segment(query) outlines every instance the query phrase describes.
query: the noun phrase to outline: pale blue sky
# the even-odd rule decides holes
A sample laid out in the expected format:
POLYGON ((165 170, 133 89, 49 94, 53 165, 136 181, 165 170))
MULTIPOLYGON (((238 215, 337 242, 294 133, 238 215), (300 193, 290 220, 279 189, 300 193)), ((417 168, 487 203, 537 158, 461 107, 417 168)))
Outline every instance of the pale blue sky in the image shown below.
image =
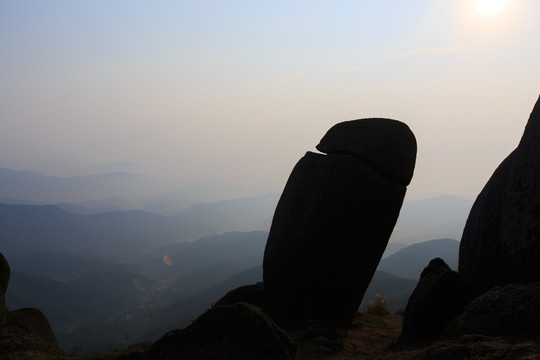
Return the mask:
POLYGON ((216 182, 281 190, 295 162, 308 150, 312 150, 329 127, 340 121, 372 116, 389 117, 406 122, 416 134, 419 146, 416 174, 408 195, 419 198, 440 194, 453 194, 474 197, 503 158, 517 145, 529 114, 540 92, 540 21, 540 0, 509 0, 503 11, 490 17, 477 13, 473 0, 240 1, 34 0, 0 0, 0 167, 59 175, 72 174, 94 164, 128 160, 159 176, 195 175, 214 178, 216 182))

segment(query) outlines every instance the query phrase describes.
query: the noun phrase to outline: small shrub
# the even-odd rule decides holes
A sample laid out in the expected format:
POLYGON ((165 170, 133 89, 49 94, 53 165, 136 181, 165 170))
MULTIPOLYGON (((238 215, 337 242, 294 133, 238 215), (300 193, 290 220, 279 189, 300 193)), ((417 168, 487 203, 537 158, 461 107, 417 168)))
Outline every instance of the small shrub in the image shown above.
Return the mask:
POLYGON ((367 302, 362 304, 365 313, 373 315, 378 315, 382 316, 385 315, 389 315, 389 311, 387 309, 386 304, 387 300, 386 297, 376 294, 375 296, 375 300, 367 302))

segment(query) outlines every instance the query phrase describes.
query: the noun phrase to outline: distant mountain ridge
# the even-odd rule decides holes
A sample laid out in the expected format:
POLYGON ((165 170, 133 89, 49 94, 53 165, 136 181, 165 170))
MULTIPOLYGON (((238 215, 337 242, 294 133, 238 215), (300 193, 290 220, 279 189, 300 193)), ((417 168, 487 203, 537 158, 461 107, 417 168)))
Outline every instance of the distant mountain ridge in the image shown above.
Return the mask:
POLYGON ((67 178, 47 176, 32 172, 24 171, 15 171, 3 168, 0 171, 0 197, 4 197, 34 202, 56 203, 61 202, 79 202, 117 196, 135 195, 137 191, 147 190, 154 178, 147 175, 141 175, 122 172, 117 172, 67 178))
POLYGON ((419 200, 405 200, 400 212, 400 214, 389 242, 394 242, 411 244, 432 239, 451 238, 456 239, 460 239, 467 218, 474 201, 457 196, 449 195, 443 195, 427 199, 419 200))
MULTIPOLYGON (((227 214, 227 206, 221 206, 221 211, 229 221, 224 221, 217 217, 200 212, 195 217, 192 213, 185 216, 171 217, 140 211, 111 212, 88 215, 75 214, 51 205, 40 206, 0 204, 0 229, 3 229, 0 239, 2 250, 7 256, 32 250, 37 250, 84 255, 105 259, 127 259, 140 256, 155 246, 193 240, 212 233, 220 233, 236 229, 247 230, 258 229, 258 226, 248 222, 242 223, 242 214, 249 212, 249 206, 244 206, 244 212, 227 214)), ((258 223, 258 219, 264 216, 254 210, 251 222, 258 223)), ((260 221, 261 228, 267 225, 260 221)))
POLYGON ((265 230, 269 230, 274 212, 280 196, 278 193, 270 193, 252 197, 244 197, 228 200, 223 200, 212 203, 202 203, 196 204, 182 211, 178 212, 172 215, 193 222, 206 223, 210 223, 221 226, 226 226, 237 231, 255 230, 253 228, 245 229, 247 223, 253 226, 259 225, 258 229, 265 230))
POLYGON ((165 245, 156 248, 137 261, 146 271, 154 276, 167 277, 183 275, 195 269, 199 269, 219 263, 227 263, 232 264, 243 269, 250 268, 262 263, 268 232, 264 231, 238 232, 234 231, 218 235, 209 235, 192 242, 183 242, 165 245), (168 266, 163 266, 163 257, 166 253, 172 264, 168 266))
POLYGON ((418 279, 422 271, 428 264, 430 260, 436 257, 440 257, 453 269, 457 269, 459 253, 459 241, 452 239, 437 239, 414 244, 402 249, 386 258, 381 260, 378 267, 378 271, 385 271, 409 279, 418 279))
POLYGON ((31 250, 43 250, 54 252, 84 255, 104 259, 126 259, 138 256, 154 246, 181 240, 188 240, 204 235, 205 231, 184 223, 178 219, 169 218, 160 215, 138 211, 116 212, 84 216, 71 213, 54 206, 8 205, 0 203, 0 227, 3 231, 1 236, 2 250, 6 257, 31 250))
POLYGON ((77 255, 47 251, 47 250, 30 249, 29 250, 9 256, 9 262, 13 271, 30 275, 43 277, 54 280, 61 281, 67 281, 75 279, 85 274, 98 272, 117 271, 128 271, 135 272, 140 271, 140 267, 135 264, 129 264, 114 262, 108 262, 103 260, 95 259, 82 255, 77 255))
MULTIPOLYGON (((46 176, 32 172, 0 169, 0 201, 7 204, 54 205, 74 213, 87 215, 115 211, 139 210, 163 215, 180 217, 211 229, 206 234, 214 232, 264 230, 268 230, 279 198, 279 194, 265 192, 260 189, 198 185, 184 179, 161 179, 146 175, 116 172, 95 175, 66 178, 46 176)), ((460 238, 464 225, 473 201, 456 196, 442 195, 430 199, 416 200, 405 199, 397 222, 390 240, 391 244, 410 244, 437 238, 460 238)))
POLYGON ((157 178, 149 175, 137 174, 119 171, 82 176, 68 177, 60 177, 48 176, 28 171, 16 171, 0 167, 0 199, 5 199, 9 203, 43 205, 62 204, 60 203, 91 206, 91 202, 99 202, 105 199, 120 198, 124 202, 123 206, 128 210, 136 209, 160 213, 168 215, 198 203, 254 196, 270 192, 262 189, 233 186, 212 186, 193 183, 192 179, 157 178))
MULTIPOLYGON (((155 179, 150 176, 117 172, 108 174, 69 178, 49 177, 34 173, 0 169, 0 249, 9 260, 14 273, 10 306, 38 306, 50 313, 53 323, 62 325, 60 333, 65 345, 99 343, 96 348, 125 344, 125 336, 142 339, 146 333, 158 336, 172 324, 186 324, 212 303, 234 287, 260 281, 262 272, 260 267, 273 214, 280 197, 278 193, 262 194, 253 189, 188 185, 155 179), (54 295, 63 296, 65 300, 55 302, 54 295)), ((387 297, 390 310, 404 306, 422 270, 433 257, 441 257, 452 267, 457 267, 458 242, 449 238, 460 233, 473 201, 453 196, 441 196, 432 199, 405 201, 388 247, 388 256, 381 261, 364 298, 368 303, 377 293, 387 297)))

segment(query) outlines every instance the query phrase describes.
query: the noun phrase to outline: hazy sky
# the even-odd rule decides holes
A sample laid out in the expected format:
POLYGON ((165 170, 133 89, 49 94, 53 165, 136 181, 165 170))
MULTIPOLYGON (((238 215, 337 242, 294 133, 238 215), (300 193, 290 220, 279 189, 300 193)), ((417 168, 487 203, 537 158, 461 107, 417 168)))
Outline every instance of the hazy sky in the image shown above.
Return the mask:
POLYGON ((212 1, 62 0, 0 0, 0 167, 59 175, 74 174, 92 165, 120 161, 138 163, 145 171, 158 176, 204 175, 224 184, 239 184, 281 190, 294 164, 306 151, 312 150, 329 127, 337 122, 366 117, 388 117, 406 122, 417 136, 418 145, 417 169, 408 194, 415 199, 443 193, 475 197, 496 167, 518 143, 527 120, 540 91, 540 0, 508 0, 503 10, 493 15, 480 14, 472 0, 408 0, 300 1, 226 0, 212 1))

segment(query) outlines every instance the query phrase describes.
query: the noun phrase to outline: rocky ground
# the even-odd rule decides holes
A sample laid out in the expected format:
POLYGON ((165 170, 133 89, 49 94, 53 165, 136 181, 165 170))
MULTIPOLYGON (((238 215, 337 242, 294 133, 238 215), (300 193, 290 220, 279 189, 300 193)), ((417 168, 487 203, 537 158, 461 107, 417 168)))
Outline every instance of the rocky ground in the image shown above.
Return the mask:
MULTIPOLYGON (((401 349, 396 346, 396 341, 401 333, 403 317, 398 315, 372 315, 364 313, 359 313, 350 329, 337 331, 339 347, 335 353, 321 341, 303 341, 304 333, 289 330, 288 335, 298 346, 296 360, 410 360, 414 359, 483 360, 493 359, 508 360, 531 360, 540 359, 540 339, 507 339, 475 335, 468 335, 439 341, 425 347, 413 349, 401 349)), ((0 355, 1 360, 116 360, 120 355, 147 348, 150 344, 139 344, 126 349, 84 357, 62 356, 41 353, 38 348, 34 351, 17 352, 10 354, 0 355)))
MULTIPOLYGON (((336 353, 319 341, 304 341, 305 333, 298 331, 289 331, 288 336, 298 345, 296 360, 307 360, 326 359, 331 360, 360 359, 376 359, 400 336, 403 317, 395 315, 381 316, 359 313, 353 324, 349 330, 341 330, 337 332, 339 346, 336 353)), ((55 360, 116 360, 120 355, 148 348, 149 344, 138 344, 129 348, 111 352, 82 357, 46 355, 36 351, 24 351, 3 356, 0 356, 1 360, 28 360, 32 359, 55 360)))

